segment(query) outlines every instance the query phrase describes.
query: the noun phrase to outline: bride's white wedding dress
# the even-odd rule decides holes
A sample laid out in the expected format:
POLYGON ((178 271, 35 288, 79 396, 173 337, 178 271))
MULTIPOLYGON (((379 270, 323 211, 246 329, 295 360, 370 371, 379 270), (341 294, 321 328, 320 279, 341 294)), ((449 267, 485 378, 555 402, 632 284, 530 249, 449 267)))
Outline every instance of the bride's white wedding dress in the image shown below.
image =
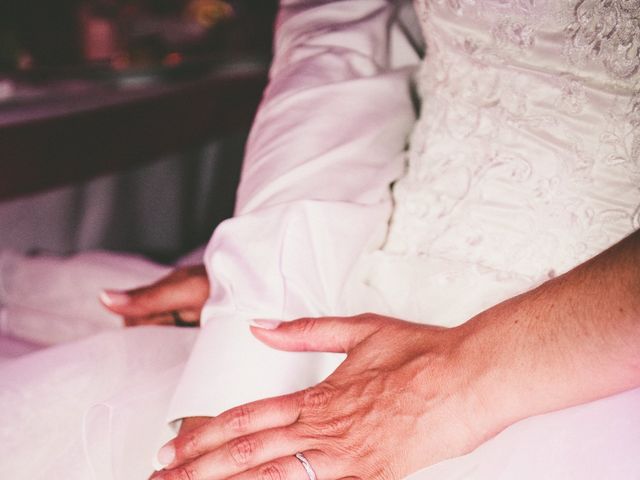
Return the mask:
MULTIPOLYGON (((149 473, 153 452, 172 432, 164 422, 195 415, 211 415, 244 402, 309 386, 329 373, 342 357, 328 354, 295 354, 272 351, 252 338, 246 324, 253 318, 279 318, 372 311, 452 327, 485 308, 569 270, 640 227, 640 2, 636 0, 417 0, 415 6, 428 50, 418 72, 410 17, 385 0, 284 1, 278 24, 272 78, 249 141, 236 215, 217 229, 204 256, 212 283, 212 297, 203 311, 204 324, 194 344, 194 332, 167 328, 116 330, 21 357, 0 366, 0 458, 6 478, 139 479, 149 473), (415 120, 410 84, 415 77, 422 108, 405 154, 405 142, 415 120)), ((467 456, 446 461, 411 477, 425 480, 454 478, 495 479, 640 478, 640 389, 517 423, 467 456)))

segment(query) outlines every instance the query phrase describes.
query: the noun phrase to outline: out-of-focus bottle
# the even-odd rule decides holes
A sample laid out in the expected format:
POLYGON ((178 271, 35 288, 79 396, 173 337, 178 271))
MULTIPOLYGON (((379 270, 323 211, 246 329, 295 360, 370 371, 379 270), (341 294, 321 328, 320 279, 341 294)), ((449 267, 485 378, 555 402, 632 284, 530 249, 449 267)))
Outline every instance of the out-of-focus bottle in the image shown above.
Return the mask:
POLYGON ((84 57, 87 62, 94 63, 109 63, 117 56, 119 49, 119 45, 118 32, 116 20, 116 12, 103 3, 98 2, 86 4, 81 7, 79 14, 82 32, 82 36, 84 57))

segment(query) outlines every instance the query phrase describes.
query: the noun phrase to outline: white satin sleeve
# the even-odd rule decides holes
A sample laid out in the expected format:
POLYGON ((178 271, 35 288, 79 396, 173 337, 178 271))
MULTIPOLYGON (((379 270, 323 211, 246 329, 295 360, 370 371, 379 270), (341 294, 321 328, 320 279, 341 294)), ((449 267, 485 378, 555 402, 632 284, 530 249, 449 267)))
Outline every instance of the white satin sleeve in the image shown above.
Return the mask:
POLYGON ((202 415, 214 415, 245 402, 298 390, 318 382, 340 362, 342 357, 334 354, 288 353, 268 349, 250 335, 249 323, 253 318, 290 319, 301 317, 350 313, 346 296, 355 265, 362 252, 379 246, 385 234, 391 206, 389 185, 405 168, 402 153, 415 118, 410 82, 418 58, 411 34, 398 13, 399 2, 376 0, 319 1, 282 1, 276 27, 274 60, 270 72, 270 80, 249 137, 234 217, 218 226, 206 250, 205 260, 213 292, 203 311, 201 332, 179 383, 169 411, 169 420, 202 415))

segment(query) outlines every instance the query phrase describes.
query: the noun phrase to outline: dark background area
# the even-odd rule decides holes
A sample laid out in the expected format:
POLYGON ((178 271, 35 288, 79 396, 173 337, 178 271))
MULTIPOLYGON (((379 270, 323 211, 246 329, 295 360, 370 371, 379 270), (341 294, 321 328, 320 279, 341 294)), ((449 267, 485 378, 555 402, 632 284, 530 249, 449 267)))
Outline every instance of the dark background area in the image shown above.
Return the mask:
POLYGON ((218 222, 231 215, 245 139, 266 82, 271 50, 272 28, 278 2, 268 0, 222 1, 212 0, 6 0, 0 3, 0 184, 0 248, 66 253, 95 248, 136 252, 167 261, 207 241, 218 222), (97 40, 109 47, 96 49, 86 45, 97 40))
MULTIPOLYGON (((95 17, 108 19, 115 23, 120 30, 126 30, 127 23, 135 23, 136 18, 180 18, 189 6, 188 0, 3 0, 0 4, 0 71, 18 71, 18 57, 21 52, 30 54, 35 68, 60 68, 85 64, 82 25, 83 12, 88 12, 95 17)), ((231 19, 214 23, 198 41, 182 47, 190 52, 209 55, 214 54, 229 56, 251 52, 255 54, 269 55, 273 20, 277 7, 277 2, 273 0, 243 0, 225 2, 231 6, 234 13, 231 19)), ((161 45, 162 31, 138 36, 137 41, 150 44, 155 40, 161 45)), ((170 44, 159 48, 171 49, 170 44)))

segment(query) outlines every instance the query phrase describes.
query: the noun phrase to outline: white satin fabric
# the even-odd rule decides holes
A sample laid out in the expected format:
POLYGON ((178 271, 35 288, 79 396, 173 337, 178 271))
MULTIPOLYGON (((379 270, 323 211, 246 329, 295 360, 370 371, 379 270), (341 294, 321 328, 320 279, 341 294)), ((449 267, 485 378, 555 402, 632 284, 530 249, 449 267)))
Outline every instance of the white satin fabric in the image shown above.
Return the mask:
POLYGON ((409 82, 418 58, 409 26, 394 3, 383 0, 356 0, 323 2, 283 1, 278 15, 271 79, 249 138, 234 218, 219 225, 207 249, 205 261, 212 284, 212 295, 203 312, 203 328, 172 403, 168 419, 199 415, 213 415, 256 398, 288 392, 320 381, 341 359, 331 354, 305 354, 293 361, 291 354, 270 350, 255 340, 248 331, 248 322, 254 318, 292 319, 296 317, 356 313, 363 299, 358 261, 364 252, 375 250, 383 241, 392 207, 389 184, 401 175, 404 165, 403 151, 415 118, 409 82), (219 370, 208 366, 221 364, 227 366, 219 370))
MULTIPOLYGON (((501 299, 523 291, 613 243, 632 229, 633 210, 638 203, 636 140, 631 141, 629 162, 605 162, 612 150, 629 147, 604 134, 610 126, 636 126, 633 105, 627 118, 622 104, 638 92, 623 81, 611 81, 603 59, 588 57, 584 76, 574 58, 562 57, 560 6, 566 7, 566 20, 582 8, 596 8, 601 2, 455 1, 416 2, 429 49, 417 80, 424 105, 412 138, 405 175, 405 148, 415 117, 410 86, 418 59, 410 19, 398 14, 395 3, 378 0, 318 1, 284 0, 277 24, 275 57, 270 82, 250 136, 235 217, 217 228, 204 256, 214 292, 203 313, 203 326, 192 349, 193 333, 164 327, 115 331, 20 358, 0 366, 0 436, 3 470, 10 478, 144 479, 153 451, 172 434, 164 422, 195 415, 213 415, 241 403, 306 387, 324 378, 343 357, 329 354, 293 354, 270 350, 249 335, 248 322, 255 318, 279 318, 377 311, 424 322, 454 325, 501 299), (597 158, 585 179, 584 162, 575 153, 604 141, 597 158), (619 214, 598 215, 613 202, 619 214), (554 101, 549 92, 577 92, 554 101), (389 184, 401 177, 394 190, 395 210, 389 184), (568 88, 550 91, 554 80, 568 88), (611 111, 625 118, 612 123, 611 111), (579 94, 582 80, 589 92, 579 94)), ((411 477, 419 479, 495 479, 640 478, 640 389, 603 400, 519 422, 469 455, 441 463, 411 477)), ((635 2, 607 2, 623 14, 635 2)), ((569 28, 583 46, 579 25, 569 28)), ((599 19, 579 14, 572 22, 599 19)))

